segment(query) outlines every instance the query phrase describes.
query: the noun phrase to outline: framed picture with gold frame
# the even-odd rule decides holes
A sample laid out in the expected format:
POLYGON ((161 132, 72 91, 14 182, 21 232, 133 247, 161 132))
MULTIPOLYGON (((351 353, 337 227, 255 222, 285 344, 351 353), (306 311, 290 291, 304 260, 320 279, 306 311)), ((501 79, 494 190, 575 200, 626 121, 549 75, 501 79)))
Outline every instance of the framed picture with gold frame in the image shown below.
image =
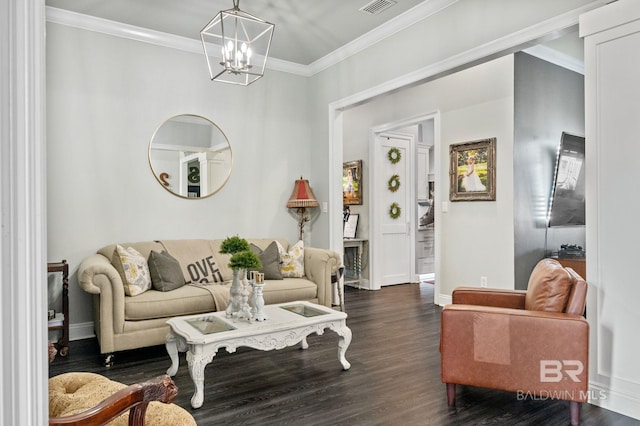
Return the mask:
POLYGON ((494 201, 496 197, 496 186, 495 182, 496 176, 495 158, 496 148, 496 138, 489 138, 480 140, 450 145, 450 201, 494 201))
POLYGON ((343 200, 343 205, 363 205, 362 196, 362 160, 357 160, 343 163, 343 176, 342 180, 343 200))

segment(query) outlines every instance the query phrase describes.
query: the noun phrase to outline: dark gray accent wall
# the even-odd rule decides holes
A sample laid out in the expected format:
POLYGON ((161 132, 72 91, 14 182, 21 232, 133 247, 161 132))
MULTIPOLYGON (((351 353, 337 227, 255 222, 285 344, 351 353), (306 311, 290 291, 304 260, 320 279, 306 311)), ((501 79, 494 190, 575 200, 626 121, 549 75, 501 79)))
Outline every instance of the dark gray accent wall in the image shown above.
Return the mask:
POLYGON ((584 135, 584 76, 522 52, 517 52, 514 61, 514 177, 515 289, 526 289, 529 276, 536 263, 551 252, 559 250, 560 244, 569 243, 585 246, 585 226, 546 229, 545 223, 558 146, 563 131, 578 135, 584 135))

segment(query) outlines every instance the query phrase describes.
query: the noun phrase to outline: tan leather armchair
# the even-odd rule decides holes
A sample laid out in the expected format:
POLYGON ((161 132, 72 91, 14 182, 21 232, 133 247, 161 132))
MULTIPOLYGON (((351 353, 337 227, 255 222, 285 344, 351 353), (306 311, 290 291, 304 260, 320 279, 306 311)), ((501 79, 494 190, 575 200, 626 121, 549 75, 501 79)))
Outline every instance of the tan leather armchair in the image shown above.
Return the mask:
POLYGON ((588 366, 589 326, 583 315, 585 308, 587 283, 570 268, 564 268, 554 259, 543 259, 536 266, 531 274, 527 291, 461 287, 455 289, 452 296, 453 303, 444 307, 441 322, 441 380, 447 384, 447 400, 449 405, 455 405, 456 384, 467 385, 516 392, 518 398, 559 399, 570 401, 571 425, 578 425, 580 418, 580 403, 588 400, 588 366))

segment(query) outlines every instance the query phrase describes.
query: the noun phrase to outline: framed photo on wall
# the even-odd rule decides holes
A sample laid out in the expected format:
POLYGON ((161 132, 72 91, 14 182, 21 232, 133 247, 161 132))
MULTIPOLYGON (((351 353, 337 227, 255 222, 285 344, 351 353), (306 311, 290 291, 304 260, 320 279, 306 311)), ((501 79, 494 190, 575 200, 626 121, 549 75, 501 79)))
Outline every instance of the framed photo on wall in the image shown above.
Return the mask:
POLYGON ((450 201, 494 201, 496 197, 495 183, 496 171, 495 163, 496 137, 475 141, 450 145, 450 201))
POLYGON ((359 219, 359 214, 350 214, 347 220, 344 224, 343 234, 343 238, 347 239, 351 239, 356 238, 358 221, 359 219))
POLYGON ((343 200, 343 205, 362 205, 362 160, 357 160, 343 163, 343 176, 342 180, 343 200))

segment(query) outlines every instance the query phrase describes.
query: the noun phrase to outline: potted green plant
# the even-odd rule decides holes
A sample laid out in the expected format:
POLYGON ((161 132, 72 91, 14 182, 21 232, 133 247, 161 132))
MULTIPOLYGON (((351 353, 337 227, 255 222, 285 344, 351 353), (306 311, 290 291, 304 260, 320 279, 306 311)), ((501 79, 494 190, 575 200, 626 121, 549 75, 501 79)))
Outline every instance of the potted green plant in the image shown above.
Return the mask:
POLYGON ((233 270, 233 281, 230 289, 231 299, 230 303, 225 312, 228 318, 235 314, 240 317, 248 315, 248 319, 251 319, 250 314, 244 305, 247 303, 245 298, 248 294, 248 290, 240 282, 240 274, 243 274, 242 282, 245 283, 246 279, 247 270, 252 269, 259 269, 263 267, 258 256, 251 250, 247 241, 239 236, 232 236, 225 239, 222 243, 220 249, 220 254, 230 254, 232 255, 229 261, 228 266, 233 270))
POLYGON ((221 243, 220 252, 222 254, 232 254, 238 253, 244 251, 249 251, 250 249, 248 242, 244 239, 237 236, 228 237, 221 243))

